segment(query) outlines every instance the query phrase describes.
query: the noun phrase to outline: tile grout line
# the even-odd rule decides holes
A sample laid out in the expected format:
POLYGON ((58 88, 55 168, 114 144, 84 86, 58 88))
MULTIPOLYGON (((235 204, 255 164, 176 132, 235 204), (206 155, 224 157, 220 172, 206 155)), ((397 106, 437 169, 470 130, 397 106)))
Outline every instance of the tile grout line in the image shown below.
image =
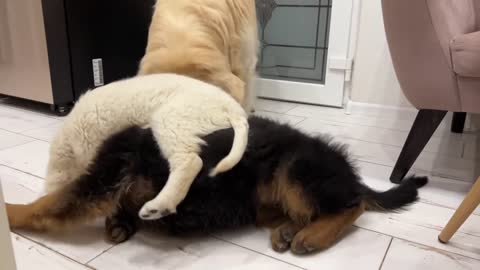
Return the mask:
POLYGON ((39 179, 45 181, 45 178, 31 173, 29 172, 24 171, 20 169, 12 167, 11 166, 6 164, 0 163, 0 167, 1 166, 14 170, 18 172, 23 173, 28 175, 39 179))
POLYGON ((19 133, 23 135, 21 132, 25 132, 32 131, 37 129, 41 129, 49 127, 53 125, 55 125, 59 124, 63 126, 64 122, 65 121, 60 120, 56 120, 59 122, 54 122, 44 125, 43 125, 33 128, 20 131, 19 133))
MULTIPOLYGON (((401 150, 403 146, 381 142, 376 142, 358 138, 350 137, 347 135, 336 135, 334 138, 336 141, 347 145, 348 146, 350 145, 349 144, 336 139, 336 138, 340 138, 357 141, 368 143, 375 144, 382 146, 392 147, 399 148, 399 150, 401 150)), ((421 152, 439 156, 441 157, 458 159, 462 160, 471 161, 475 161, 475 159, 466 159, 461 156, 453 155, 447 155, 440 152, 433 152, 425 149, 421 152)), ((329 135, 328 133, 324 133, 316 131, 309 131, 310 134, 320 134, 324 135, 325 134, 329 135)), ((302 121, 302 122, 306 120, 307 118, 302 121)))
POLYGON ((14 234, 19 236, 31 242, 35 243, 35 244, 44 248, 67 259, 80 265, 91 269, 95 269, 91 267, 68 256, 47 246, 40 242, 38 242, 26 235, 18 232, 13 232, 14 234))
POLYGON ((257 117, 264 118, 274 121, 277 123, 286 124, 292 127, 294 127, 296 126, 307 119, 306 117, 296 116, 292 116, 282 113, 270 111, 262 110, 258 110, 253 115, 257 117), (278 119, 269 116, 265 116, 257 114, 258 113, 263 113, 273 114, 279 117, 278 119), (287 120, 287 117, 293 117, 298 118, 301 120, 297 122, 287 120))
MULTIPOLYGON (((447 180, 451 180, 463 183, 472 183, 470 182, 465 180, 461 180, 450 178, 449 178, 438 176, 431 175, 432 171, 425 170, 412 167, 409 172, 413 172, 417 174, 427 174, 428 176, 432 176, 445 179, 447 180)), ((358 162, 372 164, 378 166, 387 167, 393 169, 394 166, 376 162, 374 161, 362 159, 361 157, 355 157, 351 159, 355 162, 358 162)), ((386 180, 389 181, 387 176, 386 180)))
MULTIPOLYGON (((406 130, 391 128, 387 128, 387 127, 369 124, 354 123, 337 121, 329 119, 325 119, 317 116, 308 116, 296 114, 289 114, 287 113, 292 110, 290 110, 285 113, 285 114, 290 116, 303 117, 310 119, 315 120, 321 121, 327 124, 330 123, 336 123, 345 127, 346 126, 351 125, 357 127, 365 127, 376 128, 391 131, 401 132, 405 133, 409 133, 410 130, 406 130)), ((433 134, 432 137, 440 138, 444 138, 446 136, 441 136, 433 134)), ((328 116, 332 117, 337 117, 337 115, 329 114, 328 116)), ((394 119, 384 119, 387 120, 396 120, 394 119)), ((363 116, 361 115, 356 115, 359 116, 363 116)), ((413 120, 412 118, 412 122, 413 124, 413 120)))
MULTIPOLYGON (((390 237, 393 239, 396 239, 416 244, 422 246, 430 247, 434 249, 446 252, 459 256, 467 258, 478 261, 480 261, 480 258, 471 257, 471 256, 459 253, 457 251, 453 251, 427 245, 423 243, 416 242, 402 237, 393 236, 393 235, 380 232, 370 229, 361 227, 355 224, 353 226, 361 229, 379 234, 390 237)), ((435 241, 439 241, 436 239, 435 237, 435 241)))
MULTIPOLYGON (((50 141, 46 141, 46 140, 33 137, 29 135, 25 135, 25 134, 19 132, 25 132, 33 130, 42 128, 46 128, 48 126, 43 126, 45 127, 33 128, 35 129, 30 129, 23 131, 12 131, 7 129, 1 128, 0 129, 2 131, 3 131, 17 135, 18 135, 32 139, 39 141, 50 143, 50 141)), ((10 147, 6 148, 1 150, 4 150, 10 148, 10 147)), ((21 145, 20 143, 19 145, 21 145)))
POLYGON ((277 258, 270 255, 265 254, 256 250, 246 247, 219 237, 215 235, 211 234, 212 237, 216 239, 230 244, 255 253, 272 259, 278 261, 292 266, 297 268, 307 270, 306 268, 299 266, 294 264, 277 258))
POLYGON ((38 141, 40 141, 40 140, 33 138, 29 137, 27 137, 33 139, 30 141, 24 142, 19 144, 0 149, 0 152, 11 149, 17 147, 25 145, 31 143, 38 141))
POLYGON ((106 249, 101 252, 86 262, 85 265, 89 266, 90 267, 89 263, 90 264, 93 261, 99 257, 112 249, 118 245, 114 244, 113 245, 106 249))
MULTIPOLYGON (((402 146, 386 143, 369 141, 367 140, 350 137, 347 136, 349 135, 338 135, 338 138, 342 138, 350 140, 354 140, 373 144, 377 144, 381 146, 386 146, 398 148, 401 150, 404 147, 402 146)), ((425 149, 421 151, 424 153, 434 154, 441 157, 450 158, 463 159, 463 158, 452 155, 441 155, 440 156, 441 152, 433 152, 425 149)), ((341 142, 343 143, 348 145, 347 143, 341 142)))
MULTIPOLYGON (((265 109, 258 109, 258 111, 257 109, 253 115, 258 116, 260 115, 257 115, 255 114, 261 112, 273 114, 281 116, 292 117, 302 118, 304 119, 307 117, 299 116, 294 116, 283 113, 285 112, 272 111, 265 109)), ((259 116, 261 117, 261 115, 259 116)))
POLYGON ((378 270, 381 270, 382 268, 388 253, 394 238, 392 236, 386 250, 381 262, 380 266, 379 266, 378 270))
MULTIPOLYGON (((437 177, 442 178, 449 180, 465 183, 472 183, 471 179, 469 177, 468 179, 453 175, 437 175, 434 174, 433 175, 434 171, 422 169, 417 167, 416 168, 414 163, 410 171, 414 171, 418 173, 428 174, 429 175, 433 177, 437 177)), ((392 167, 393 169, 393 165, 384 163, 380 163, 380 161, 375 161, 363 158, 364 157, 359 156, 357 157, 352 157, 352 160, 368 163, 377 165, 381 166, 392 167)))
MULTIPOLYGON (((283 114, 288 115, 288 112, 292 111, 294 109, 299 107, 301 105, 299 104, 295 104, 293 107, 284 112, 283 113, 283 114)), ((307 117, 303 116, 301 116, 305 118, 307 117)), ((289 115, 292 116, 296 116, 294 115, 289 115)))
MULTIPOLYGON (((357 127, 366 127, 380 129, 388 131, 392 131, 402 133, 408 133, 409 131, 394 129, 393 129, 382 127, 371 125, 365 125, 353 123, 345 122, 340 122, 332 120, 323 119, 321 118, 315 119, 315 117, 310 116, 310 117, 303 115, 293 115, 284 113, 286 114, 284 115, 290 116, 303 117, 306 119, 316 120, 324 124, 348 128, 357 127)), ((432 137, 440 138, 451 139, 445 136, 434 136, 432 137)), ((402 147, 403 146, 399 146, 390 144, 384 144, 380 143, 378 144, 386 145, 390 145, 398 147, 402 147)))
MULTIPOLYGON (((464 180, 457 178, 452 178, 456 176, 451 176, 445 177, 447 176, 432 175, 433 171, 430 171, 413 167, 408 171, 413 173, 411 174, 425 174, 430 177, 432 177, 441 178, 445 180, 458 182, 464 184, 474 184, 469 180, 464 180)), ((373 161, 364 159, 360 157, 354 157, 351 159, 355 162, 366 163, 375 165, 385 167, 391 168, 393 171, 393 165, 391 165, 380 163, 373 161)), ((388 181, 388 176, 387 179, 388 181)))
POLYGON ((297 127, 299 125, 303 122, 306 121, 307 118, 303 117, 303 119, 294 125, 293 126, 293 127, 297 127))
MULTIPOLYGON (((458 209, 456 208, 444 205, 430 201, 426 200, 424 200, 421 198, 417 201, 419 202, 433 206, 437 207, 451 210, 455 212, 458 209)), ((479 213, 475 213, 475 209, 474 212, 471 213, 471 215, 480 216, 480 214, 479 213)), ((470 235, 478 237, 478 236, 474 235, 476 234, 468 233, 464 232, 464 234, 470 235)))
POLYGON ((25 142, 10 146, 3 148, 0 149, 0 153, 1 152, 5 150, 9 150, 16 147, 22 146, 26 144, 28 144, 39 140, 32 138, 28 137, 33 140, 25 142))
POLYGON ((467 258, 476 261, 480 262, 480 260, 479 258, 475 258, 462 254, 450 251, 443 249, 438 248, 420 243, 419 243, 409 240, 396 237, 392 237, 393 239, 397 239, 405 242, 417 245, 417 246, 426 247, 433 249, 441 253, 441 252, 450 253, 453 255, 460 257, 467 258))
MULTIPOLYGON (((447 209, 455 211, 458 208, 456 208, 441 204, 432 202, 433 201, 423 200, 421 197, 418 202, 419 202, 433 206, 447 209)), ((354 162, 357 162, 366 163, 389 168, 393 169, 393 167, 387 165, 375 163, 373 162, 356 159, 354 159, 354 162)), ((472 184, 471 182, 460 180, 453 179, 449 178, 439 177, 437 176, 438 178, 442 178, 446 180, 452 181, 459 182, 459 184, 472 184)), ((428 174, 427 177, 431 177, 433 175, 429 174, 432 172, 422 172, 417 170, 419 169, 416 169, 412 171, 415 173, 423 173, 428 174)), ((470 215, 473 215, 480 216, 480 214, 474 212, 470 215)), ((387 176, 386 180, 384 181, 389 181, 387 176)), ((362 179, 363 179, 363 175, 360 175, 362 179)), ((384 179, 379 179, 382 180, 384 179)))
MULTIPOLYGON (((19 186, 31 192, 36 195, 41 195, 38 191, 34 190, 27 186, 20 183, 14 182, 12 182, 19 186)), ((0 184, 2 183, 2 179, 0 177, 0 184)), ((3 181, 5 181, 4 179, 3 181)), ((8 181, 7 179, 6 181, 8 181)))

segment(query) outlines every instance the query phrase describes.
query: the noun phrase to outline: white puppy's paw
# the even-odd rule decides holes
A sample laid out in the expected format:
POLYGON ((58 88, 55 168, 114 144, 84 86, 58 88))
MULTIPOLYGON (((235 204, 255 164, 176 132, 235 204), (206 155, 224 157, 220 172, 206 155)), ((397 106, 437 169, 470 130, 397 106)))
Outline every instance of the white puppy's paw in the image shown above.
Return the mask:
POLYGON ((168 215, 176 213, 176 206, 166 203, 158 202, 154 199, 144 204, 144 206, 140 209, 139 213, 139 217, 144 220, 152 220, 159 219, 168 215))

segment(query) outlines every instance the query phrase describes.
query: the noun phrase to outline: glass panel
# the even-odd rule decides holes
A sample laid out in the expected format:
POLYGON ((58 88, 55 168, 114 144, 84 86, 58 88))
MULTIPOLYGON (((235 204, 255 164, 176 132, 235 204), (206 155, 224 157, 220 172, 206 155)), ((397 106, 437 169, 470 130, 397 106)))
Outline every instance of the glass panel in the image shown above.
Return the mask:
POLYGON ((327 56, 329 27, 331 7, 331 0, 256 0, 258 23, 259 23, 260 57, 258 71, 261 77, 277 79, 321 83, 325 83, 325 67, 327 56))

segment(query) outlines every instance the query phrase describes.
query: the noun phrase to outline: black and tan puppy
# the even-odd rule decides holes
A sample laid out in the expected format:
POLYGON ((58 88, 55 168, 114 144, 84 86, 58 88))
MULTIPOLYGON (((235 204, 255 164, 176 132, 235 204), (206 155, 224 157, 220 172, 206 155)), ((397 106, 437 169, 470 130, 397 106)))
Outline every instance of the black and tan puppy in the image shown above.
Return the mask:
POLYGON ((296 253, 305 253, 331 246, 343 231, 350 226, 367 209, 387 211, 396 210, 417 200, 417 189, 427 183, 427 178, 412 177, 403 181, 401 185, 384 192, 376 192, 363 184, 342 147, 327 140, 308 136, 286 125, 282 125, 269 120, 253 117, 250 121, 250 137, 248 149, 241 162, 233 169, 214 178, 207 177, 209 170, 229 151, 233 136, 233 130, 223 130, 205 137, 207 144, 202 151, 203 169, 193 184, 185 200, 179 205, 177 213, 158 221, 141 221, 136 215, 143 204, 154 197, 163 187, 168 176, 168 164, 159 151, 150 130, 133 127, 111 137, 103 145, 88 173, 62 189, 47 195, 28 205, 7 205, 8 216, 11 227, 38 230, 57 230, 102 216, 106 217, 107 237, 115 242, 125 241, 134 234, 141 225, 147 224, 166 227, 172 232, 207 231, 223 228, 231 228, 253 223, 271 225, 276 224, 271 233, 272 247, 278 251, 291 250, 296 253))

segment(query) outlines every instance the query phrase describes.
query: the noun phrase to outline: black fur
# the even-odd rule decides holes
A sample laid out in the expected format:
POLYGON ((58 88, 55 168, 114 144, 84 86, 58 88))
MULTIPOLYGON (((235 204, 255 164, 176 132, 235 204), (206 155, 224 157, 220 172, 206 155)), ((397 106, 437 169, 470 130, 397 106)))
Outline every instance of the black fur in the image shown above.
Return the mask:
MULTIPOLYGON (((183 232, 195 230, 207 231, 223 228, 235 227, 254 223, 257 209, 256 190, 258 185, 272 180, 274 171, 283 164, 288 164, 288 177, 302 188, 306 197, 314 206, 317 214, 328 213, 335 213, 359 204, 362 200, 374 207, 386 210, 395 210, 417 200, 417 189, 427 183, 427 178, 410 178, 394 189, 380 193, 372 190, 362 183, 343 146, 325 139, 308 136, 288 126, 257 117, 253 117, 249 120, 250 126, 249 146, 242 160, 235 168, 214 178, 208 177, 208 171, 230 151, 234 132, 230 129, 218 131, 204 138, 207 144, 202 150, 201 157, 204 162, 204 167, 194 182, 185 200, 178 206, 176 214, 165 217, 158 221, 146 222, 155 225, 164 225, 174 232, 183 232)), ((94 202, 102 197, 119 195, 120 207, 117 214, 124 218, 129 217, 133 225, 141 222, 137 215, 138 210, 148 200, 153 198, 163 187, 168 176, 168 164, 159 151, 150 130, 132 127, 113 136, 104 143, 89 173, 77 181, 71 194, 75 194, 79 202, 85 201, 94 202)))

